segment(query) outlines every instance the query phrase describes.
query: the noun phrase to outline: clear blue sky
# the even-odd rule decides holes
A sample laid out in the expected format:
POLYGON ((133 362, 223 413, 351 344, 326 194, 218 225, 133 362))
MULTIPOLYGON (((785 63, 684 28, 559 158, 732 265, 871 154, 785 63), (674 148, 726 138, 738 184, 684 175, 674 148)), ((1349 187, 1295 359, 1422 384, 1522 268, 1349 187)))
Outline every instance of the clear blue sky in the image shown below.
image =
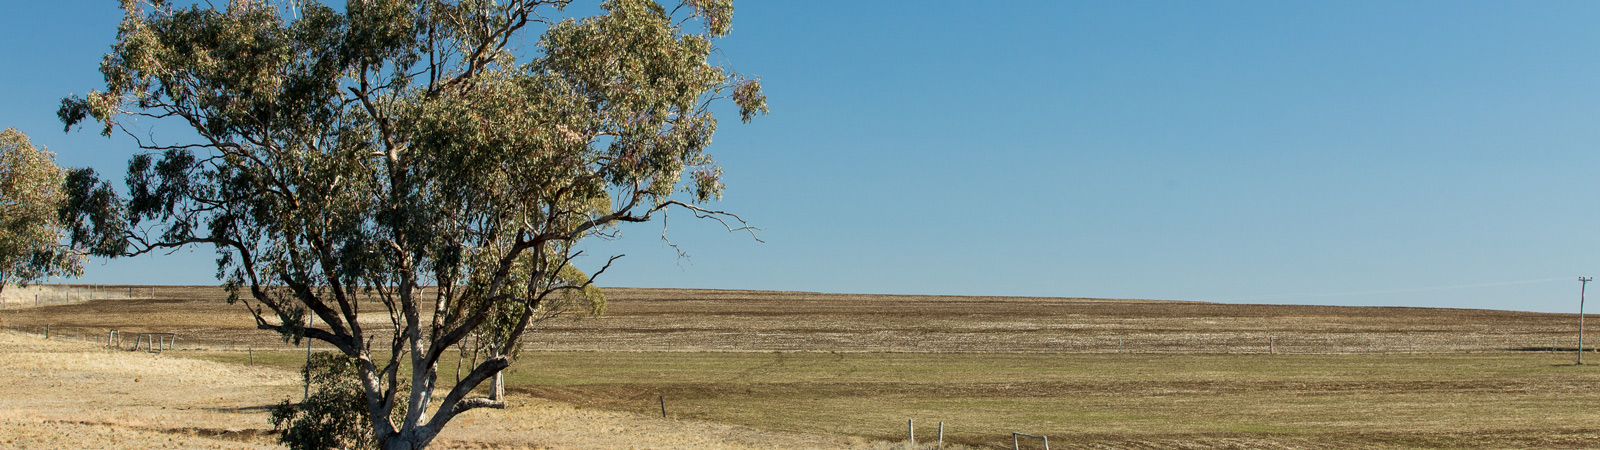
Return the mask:
MULTIPOLYGON (((692 257, 682 261, 659 240, 660 222, 624 228, 624 240, 592 244, 589 251, 628 253, 601 281, 604 285, 923 294, 1065 296, 1576 311, 1579 275, 1600 275, 1600 26, 1600 2, 1284 2, 1250 1, 1213 2, 819 2, 747 1, 737 3, 733 32, 721 45, 737 70, 762 75, 773 113, 745 126, 726 115, 712 150, 727 172, 728 195, 719 205, 762 227, 763 244, 680 214, 667 231, 692 257)), ((15 2, 0 19, 0 126, 17 127, 58 153, 59 162, 121 176, 129 143, 87 131, 64 135, 53 114, 62 96, 103 86, 95 67, 112 41, 120 11, 109 1, 15 2)), ((215 284, 210 248, 92 265, 82 282, 215 284)))

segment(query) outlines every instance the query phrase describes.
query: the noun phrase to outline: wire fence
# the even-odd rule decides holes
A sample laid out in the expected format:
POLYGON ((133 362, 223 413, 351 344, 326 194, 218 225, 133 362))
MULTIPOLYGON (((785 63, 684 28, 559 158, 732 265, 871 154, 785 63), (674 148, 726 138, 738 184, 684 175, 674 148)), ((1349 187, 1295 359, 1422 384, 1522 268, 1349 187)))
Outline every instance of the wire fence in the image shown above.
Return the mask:
POLYGON ((268 333, 246 338, 220 338, 202 333, 190 333, 179 330, 159 331, 151 329, 140 329, 53 325, 20 325, 0 324, 0 332, 9 332, 27 335, 43 340, 90 343, 114 349, 133 350, 180 351, 216 351, 231 352, 291 350, 304 348, 304 341, 298 346, 289 344, 268 333))
POLYGON ((152 286, 100 285, 53 285, 6 286, 4 292, 0 294, 0 309, 71 304, 104 299, 146 299, 156 297, 156 288, 152 286))

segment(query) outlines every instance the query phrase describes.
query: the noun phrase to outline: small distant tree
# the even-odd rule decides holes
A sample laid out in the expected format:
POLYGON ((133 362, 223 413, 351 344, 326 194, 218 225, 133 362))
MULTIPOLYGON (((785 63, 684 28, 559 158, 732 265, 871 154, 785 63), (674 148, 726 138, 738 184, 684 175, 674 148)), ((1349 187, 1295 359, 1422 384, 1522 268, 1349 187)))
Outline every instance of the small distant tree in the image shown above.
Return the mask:
MULTIPOLYGON (((9 283, 23 285, 49 277, 82 275, 84 254, 64 244, 72 227, 63 222, 61 213, 67 206, 67 172, 55 164, 53 153, 33 146, 25 134, 12 127, 0 132, 0 294, 9 283)), ((82 172, 74 172, 74 180, 82 181, 82 172)), ((94 195, 81 196, 92 201, 94 195)))
MULTIPOLYGON (((352 359, 373 441, 385 449, 426 448, 453 417, 476 408, 506 406, 497 396, 474 396, 473 390, 508 367, 533 323, 567 312, 598 313, 604 302, 592 283, 617 257, 606 259, 590 274, 575 267, 584 238, 614 235, 620 223, 647 222, 673 208, 720 221, 731 230, 747 229, 739 217, 700 206, 721 196, 720 169, 705 151, 718 124, 711 109, 729 98, 743 121, 767 111, 760 83, 728 68, 713 43, 729 31, 733 11, 729 0, 685 0, 669 6, 649 0, 608 0, 594 18, 562 18, 567 0, 355 0, 338 10, 314 1, 231 0, 223 10, 154 0, 125 0, 116 44, 101 66, 107 89, 65 99, 59 113, 68 129, 93 118, 103 134, 126 132, 143 150, 129 161, 127 213, 114 235, 123 248, 97 247, 100 253, 134 255, 194 245, 216 246, 219 274, 231 302, 243 302, 260 329, 278 332, 287 340, 321 339, 352 359), (454 387, 438 386, 439 359, 474 335, 486 354, 454 387), (159 142, 126 118, 180 125, 186 133, 159 142), (387 329, 361 318, 375 314, 387 319, 387 329)), ((101 213, 73 210, 78 220, 99 221, 101 213)))

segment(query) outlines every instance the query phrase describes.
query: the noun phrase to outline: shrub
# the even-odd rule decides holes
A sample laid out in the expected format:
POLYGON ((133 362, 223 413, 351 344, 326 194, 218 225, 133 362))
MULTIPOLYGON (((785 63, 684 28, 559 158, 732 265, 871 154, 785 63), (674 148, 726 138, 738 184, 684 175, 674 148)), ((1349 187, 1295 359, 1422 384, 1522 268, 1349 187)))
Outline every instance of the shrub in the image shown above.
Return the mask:
POLYGON ((312 391, 303 403, 293 405, 287 398, 272 410, 271 419, 274 429, 281 432, 278 440, 293 450, 315 450, 376 448, 371 425, 367 419, 365 394, 358 382, 356 360, 340 353, 319 353, 312 356, 302 372, 309 380, 312 391))

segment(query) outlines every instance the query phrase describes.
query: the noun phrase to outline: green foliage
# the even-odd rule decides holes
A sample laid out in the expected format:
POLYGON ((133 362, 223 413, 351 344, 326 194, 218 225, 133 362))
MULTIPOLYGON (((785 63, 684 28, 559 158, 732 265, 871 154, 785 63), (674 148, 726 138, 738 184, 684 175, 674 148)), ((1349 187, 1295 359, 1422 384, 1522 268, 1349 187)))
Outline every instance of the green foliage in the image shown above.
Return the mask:
POLYGON ((59 213, 65 204, 63 185, 66 179, 65 171, 56 165, 52 153, 33 146, 26 135, 12 128, 0 132, 0 291, 8 283, 24 284, 47 277, 82 275, 83 254, 61 244, 67 233, 63 228, 59 213))
POLYGON ((129 131, 144 151, 130 159, 126 208, 86 208, 79 223, 110 223, 91 239, 102 252, 139 254, 193 245, 212 245, 218 249, 218 273, 232 301, 242 301, 261 327, 296 341, 304 337, 328 342, 355 359, 376 439, 397 446, 424 447, 450 418, 471 408, 501 406, 493 400, 466 398, 474 386, 508 366, 530 324, 566 313, 599 313, 605 302, 592 282, 611 262, 587 272, 577 268, 584 238, 617 235, 620 223, 645 222, 667 208, 680 208, 745 231, 739 217, 698 206, 722 195, 721 170, 706 151, 717 126, 712 104, 730 99, 744 121, 768 111, 759 81, 713 63, 714 41, 729 32, 733 10, 728 0, 686 0, 672 9, 650 0, 606 0, 598 17, 559 18, 568 1, 380 0, 349 2, 343 12, 314 1, 236 1, 221 9, 156 1, 126 0, 117 42, 101 65, 106 89, 64 99, 58 114, 69 130, 92 118, 104 135, 123 130, 127 118, 177 121, 195 132, 193 141, 161 145, 129 131), (433 399, 438 358, 469 336, 487 337, 489 356, 442 399, 433 399), (393 337, 365 332, 359 316, 375 312, 390 319, 393 337), (412 408, 395 421, 396 394, 410 389, 412 408), (410 387, 397 387, 399 362, 409 359, 410 387))
POLYGON ((126 248, 127 243, 120 238, 124 231, 125 223, 119 221, 124 206, 109 183, 99 181, 95 171, 89 168, 74 168, 67 171, 64 188, 64 203, 59 212, 59 219, 68 236, 73 248, 95 255, 118 255, 126 248))
POLYGON ((271 410, 271 421, 275 430, 280 432, 279 442, 294 450, 315 450, 373 448, 376 444, 366 415, 367 405, 364 392, 357 380, 358 366, 356 359, 340 354, 318 353, 313 355, 301 371, 311 384, 313 390, 304 402, 295 405, 286 399, 271 410))

